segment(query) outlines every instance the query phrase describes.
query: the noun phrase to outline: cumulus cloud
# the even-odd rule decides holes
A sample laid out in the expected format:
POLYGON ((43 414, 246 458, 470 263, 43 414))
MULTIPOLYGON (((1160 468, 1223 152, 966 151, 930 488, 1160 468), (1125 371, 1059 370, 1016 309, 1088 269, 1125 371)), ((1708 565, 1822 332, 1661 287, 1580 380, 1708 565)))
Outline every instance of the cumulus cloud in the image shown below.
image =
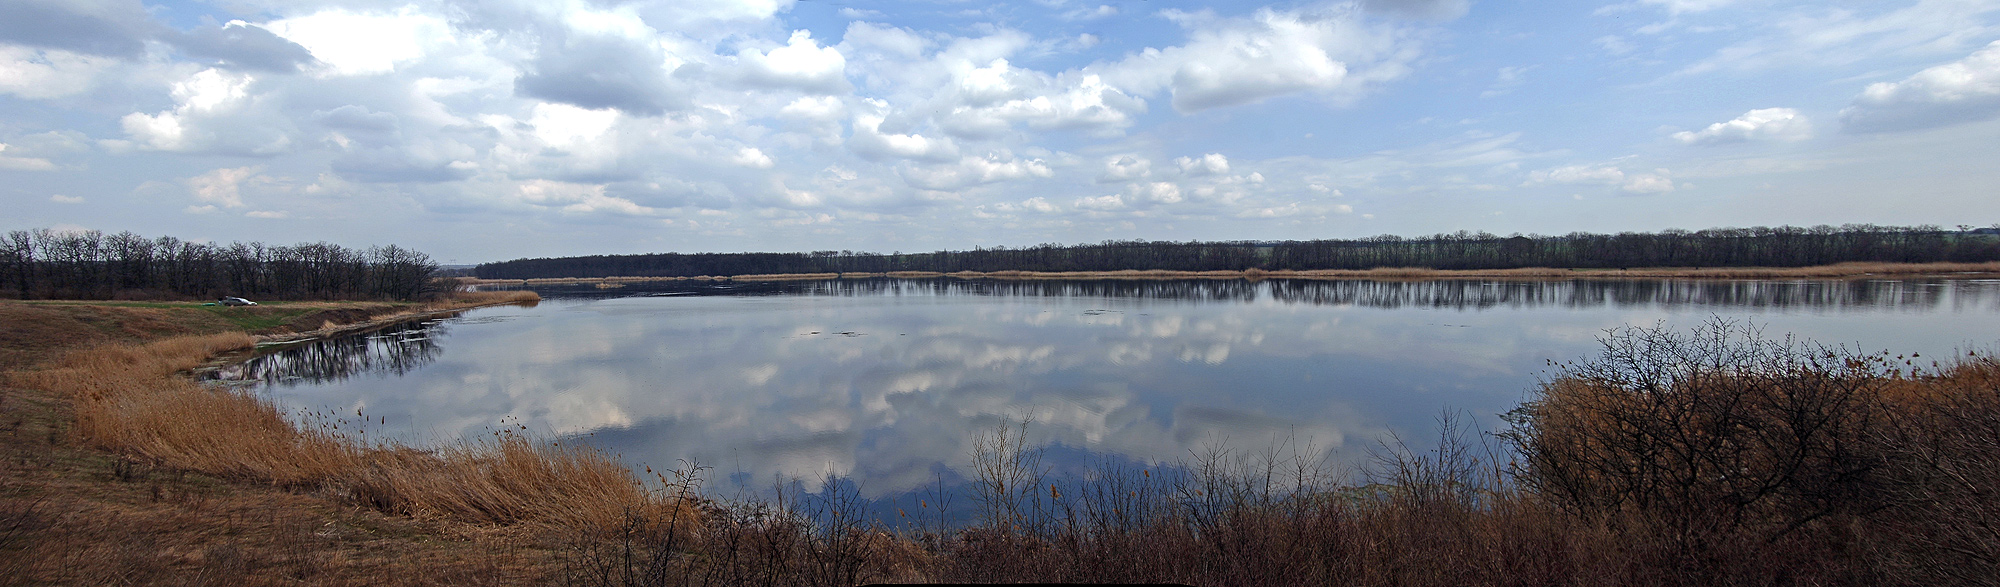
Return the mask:
POLYGON ((290 73, 299 71, 319 63, 309 50, 264 28, 239 21, 233 21, 221 27, 202 27, 189 32, 173 34, 173 43, 186 55, 198 59, 212 61, 223 67, 275 73, 290 73))
POLYGON ((256 79, 253 75, 211 68, 200 71, 176 83, 171 94, 176 103, 174 108, 153 114, 132 112, 120 120, 123 131, 140 149, 175 152, 213 152, 237 154, 268 155, 286 151, 292 143, 289 121, 276 119, 264 112, 249 112, 254 101, 251 88, 256 79))
POLYGON ((883 115, 871 114, 856 117, 852 124, 853 134, 849 143, 858 154, 877 159, 895 158, 931 160, 951 160, 957 158, 958 148, 947 138, 934 138, 912 133, 901 133, 885 132, 880 129, 886 119, 883 115))
POLYGON ((1053 177, 1053 172, 1044 160, 1038 159, 1018 159, 1006 154, 990 154, 984 157, 966 157, 954 165, 912 167, 902 173, 910 185, 924 189, 945 190, 1009 180, 1036 177, 1053 177))
POLYGON ((1766 108, 1752 110, 1730 121, 1712 124, 1700 131, 1681 131, 1670 135, 1675 139, 1687 144, 1700 144, 1704 145, 1730 143, 1758 140, 1795 141, 1811 138, 1812 128, 1810 121, 1796 110, 1789 108, 1766 108))
POLYGON ((1230 168, 1227 158, 1219 153, 1208 153, 1198 158, 1186 157, 1180 157, 1175 160, 1176 167, 1185 175, 1216 175, 1228 173, 1230 168))
POLYGON ((1149 49, 1104 69, 1107 80, 1143 95, 1165 89, 1172 94, 1172 105, 1182 113, 1249 103, 1291 93, 1310 92, 1339 101, 1353 99, 1371 86, 1404 76, 1416 55, 1415 44, 1399 29, 1370 24, 1352 10, 1336 9, 1324 13, 1280 12, 1266 8, 1244 19, 1218 19, 1206 14, 1167 13, 1190 29, 1190 41, 1184 45, 1155 50, 1149 49))
POLYGON ((441 17, 423 13, 413 6, 406 6, 395 12, 355 12, 342 9, 328 9, 303 16, 272 21, 261 27, 302 47, 326 67, 325 74, 338 76, 371 75, 393 72, 398 66, 420 60, 437 44, 453 42, 456 38, 448 22, 441 17))
POLYGON ((767 52, 755 48, 745 49, 737 55, 744 65, 744 80, 751 84, 769 87, 788 88, 819 94, 839 94, 849 90, 850 86, 845 76, 846 59, 837 48, 816 44, 809 31, 799 30, 792 33, 787 45, 775 48, 767 52))
POLYGON ((672 76, 680 64, 668 56, 658 43, 616 35, 558 33, 542 42, 553 45, 538 52, 515 83, 515 91, 525 96, 591 109, 614 108, 638 115, 655 115, 688 107, 690 90, 672 76))
POLYGON ((1105 171, 1096 179, 1100 183, 1115 183, 1145 178, 1150 175, 1150 161, 1137 155, 1122 155, 1108 158, 1105 163, 1105 171))
POLYGON ((1996 41, 1958 61, 1927 68, 1901 81, 1870 84, 1840 115, 1845 130, 1856 132, 1874 132, 1928 128, 1991 118, 2000 114, 2000 41, 1996 41))
MULTIPOLYGON (((1015 123, 1036 129, 1086 129, 1100 135, 1114 134, 1132 124, 1134 116, 1147 111, 1144 102, 1108 85, 1098 75, 1078 75, 1072 80, 1033 75, 1037 95, 984 103, 975 98, 971 103, 954 107, 944 124, 957 135, 972 137, 993 136, 1012 128, 1015 123)), ((995 85, 968 89, 991 91, 995 85)), ((1005 60, 999 60, 992 65, 1007 68, 1005 60)))

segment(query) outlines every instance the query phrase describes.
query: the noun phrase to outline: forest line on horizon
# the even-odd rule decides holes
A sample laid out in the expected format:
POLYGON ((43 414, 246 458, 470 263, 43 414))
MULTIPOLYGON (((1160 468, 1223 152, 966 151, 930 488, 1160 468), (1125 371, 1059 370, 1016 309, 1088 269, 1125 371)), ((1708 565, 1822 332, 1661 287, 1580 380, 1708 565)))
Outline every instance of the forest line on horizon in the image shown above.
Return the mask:
POLYGON ((1464 231, 1408 238, 1394 235, 1303 241, 1117 241, 1072 245, 1049 243, 1012 249, 1004 246, 919 253, 880 253, 847 251, 707 253, 662 253, 533 258, 478 264, 470 274, 485 279, 640 277, 677 277, 782 274, 996 271, 1090 272, 1133 270, 1203 271, 1282 270, 1358 270, 1391 267, 1419 267, 1442 270, 1477 270, 1540 267, 1571 268, 1698 267, 1801 267, 1853 262, 1919 263, 2000 261, 2000 223, 1984 229, 1960 224, 1954 231, 1934 225, 1890 226, 1852 224, 1841 226, 1724 228, 1607 234, 1575 232, 1564 235, 1502 235, 1464 231))

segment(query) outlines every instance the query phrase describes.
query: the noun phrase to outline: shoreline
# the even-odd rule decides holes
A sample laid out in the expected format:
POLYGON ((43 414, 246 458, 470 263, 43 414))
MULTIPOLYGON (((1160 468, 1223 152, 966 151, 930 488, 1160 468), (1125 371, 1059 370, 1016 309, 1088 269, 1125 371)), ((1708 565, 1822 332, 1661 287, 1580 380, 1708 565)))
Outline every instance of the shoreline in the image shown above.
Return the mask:
POLYGON ((1690 279, 1719 280, 1747 279, 2000 278, 2000 262, 1979 263, 1853 263, 1800 267, 1672 267, 1616 269, 1576 268, 1536 268, 1455 270, 1403 267, 1360 270, 1226 270, 1204 271, 1144 270, 1047 272, 1043 271, 942 272, 921 271, 675 276, 670 277, 638 276, 507 279, 460 278, 465 285, 528 287, 538 285, 596 284, 607 290, 631 283, 682 281, 733 282, 801 281, 840 279, 926 279, 949 278, 968 280, 1179 280, 1190 279, 1235 280, 1301 279, 1310 280, 1414 280, 1481 279, 1561 280, 1690 279))

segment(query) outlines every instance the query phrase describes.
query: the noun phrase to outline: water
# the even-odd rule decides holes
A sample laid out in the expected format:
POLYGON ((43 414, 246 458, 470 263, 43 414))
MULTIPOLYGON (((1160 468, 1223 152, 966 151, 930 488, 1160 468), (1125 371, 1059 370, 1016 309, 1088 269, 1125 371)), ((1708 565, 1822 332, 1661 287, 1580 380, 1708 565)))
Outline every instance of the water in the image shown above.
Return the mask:
POLYGON ((963 481, 973 432, 1030 417, 1032 441, 1052 445, 1048 463, 1060 473, 1104 459, 1147 464, 1181 459, 1209 444, 1255 449, 1290 440, 1332 460, 1353 462, 1393 434, 1422 448, 1443 409, 1462 413, 1487 430, 1502 426, 1497 417, 1523 400, 1549 362, 1588 358, 1605 330, 1624 325, 1692 327, 1712 317, 1753 321, 1774 337, 1789 334, 1852 348, 1939 357, 2000 342, 2000 280, 1507 282, 1215 281, 970 282, 950 280, 872 280, 763 284, 718 289, 686 284, 636 284, 622 289, 548 289, 540 306, 481 309, 456 318, 272 351, 221 374, 254 385, 294 409, 366 414, 375 433, 420 443, 477 435, 505 424, 585 440, 639 467, 670 468, 689 458, 711 467, 714 489, 752 491, 786 480, 836 475, 867 498, 885 500, 963 481))

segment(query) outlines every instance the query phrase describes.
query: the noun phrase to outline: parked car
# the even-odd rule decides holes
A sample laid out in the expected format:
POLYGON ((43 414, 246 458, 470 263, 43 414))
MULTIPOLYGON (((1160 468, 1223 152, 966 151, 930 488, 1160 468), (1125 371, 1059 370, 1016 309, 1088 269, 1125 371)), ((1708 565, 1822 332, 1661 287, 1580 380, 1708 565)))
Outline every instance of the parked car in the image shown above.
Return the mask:
POLYGON ((217 300, 217 304, 225 306, 254 306, 259 305, 255 302, 239 297, 222 297, 217 300))

